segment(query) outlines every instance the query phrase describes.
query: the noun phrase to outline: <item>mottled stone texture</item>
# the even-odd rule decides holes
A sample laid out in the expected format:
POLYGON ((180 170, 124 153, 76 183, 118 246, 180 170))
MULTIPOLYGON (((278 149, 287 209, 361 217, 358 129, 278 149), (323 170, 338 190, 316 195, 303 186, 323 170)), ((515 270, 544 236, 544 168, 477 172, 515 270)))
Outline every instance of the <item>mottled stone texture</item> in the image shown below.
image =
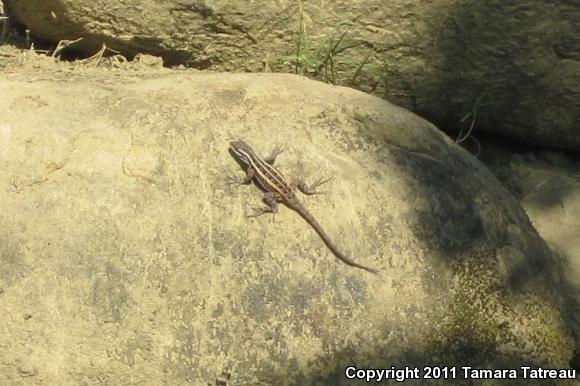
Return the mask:
MULTIPOLYGON (((0 384, 155 384, 310 385, 321 384, 352 385, 344 376, 346 366, 381 368, 443 364, 495 368, 537 365, 553 368, 567 367, 573 352, 561 268, 520 207, 485 167, 426 121, 401 108, 355 90, 331 86, 288 74, 206 74, 190 71, 115 69, 60 65, 54 72, 48 65, 41 74, 34 66, 0 78, 0 371, 0 384), (276 163, 283 173, 310 181, 334 175, 326 193, 302 199, 342 250, 358 262, 380 269, 379 277, 339 262, 298 215, 283 206, 273 222, 268 216, 250 220, 244 214, 260 204, 261 192, 254 186, 237 187, 227 177, 243 174, 226 149, 230 140, 243 138, 265 155, 277 142, 286 146, 276 163)), ((405 384, 424 385, 423 379, 405 384)))
POLYGON ((577 0, 562 1, 528 0, 509 1, 431 0, 298 1, 292 0, 271 1, 133 0, 9 0, 11 12, 36 35, 53 40, 84 38, 74 46, 92 55, 104 44, 129 56, 142 52, 162 56, 167 64, 186 64, 201 69, 260 72, 266 70, 299 72, 380 95, 431 120, 455 136, 457 132, 470 126, 474 117, 475 137, 480 130, 490 131, 530 143, 580 151, 580 7, 577 0), (298 68, 293 62, 299 39, 301 64, 298 68))

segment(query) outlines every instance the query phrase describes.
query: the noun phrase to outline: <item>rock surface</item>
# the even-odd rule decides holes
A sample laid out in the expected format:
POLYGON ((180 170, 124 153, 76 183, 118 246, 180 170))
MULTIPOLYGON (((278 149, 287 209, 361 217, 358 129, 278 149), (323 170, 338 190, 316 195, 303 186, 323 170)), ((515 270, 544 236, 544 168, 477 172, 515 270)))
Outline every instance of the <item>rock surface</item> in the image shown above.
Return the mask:
MULTIPOLYGON (((570 286, 569 293, 576 298, 576 302, 580 302, 580 176, 580 156, 561 152, 506 144, 494 139, 482 140, 482 160, 521 204, 540 235, 562 259, 562 263, 565 267, 566 278, 570 286)), ((574 322, 573 330, 580 336, 580 307, 573 305, 569 307, 571 318, 574 322)), ((574 364, 575 368, 580 368, 580 352, 577 348, 574 364)))
MULTIPOLYGON (((496 140, 482 141, 482 160, 493 172, 520 203, 527 213, 538 232, 558 254, 568 260, 567 277, 576 290, 580 293, 580 156, 554 151, 542 150, 526 147, 507 146, 496 140)), ((580 310, 577 317, 580 322, 580 310)))
POLYGON ((486 130, 544 146, 580 151, 580 41, 577 27, 580 23, 580 8, 575 0, 547 3, 543 0, 493 1, 441 0, 406 0, 386 3, 382 0, 348 1, 271 1, 249 2, 186 0, 157 1, 147 0, 114 1, 13 0, 7 2, 13 14, 35 34, 54 41, 84 38, 73 46, 92 55, 104 44, 129 56, 142 52, 164 57, 166 64, 186 63, 199 69, 258 72, 271 69, 277 72, 299 71, 378 94, 425 117, 454 133, 474 119, 476 130, 486 130), (291 56, 296 57, 298 39, 300 43, 300 65, 296 67, 291 56))
POLYGON ((149 69, 135 72, 74 67, 57 71, 5 73, 0 79, 0 204, 0 310, 0 383, 88 384, 125 383, 212 384, 221 380, 237 384, 348 384, 343 369, 352 363, 362 367, 417 366, 438 363, 501 367, 536 364, 548 367, 567 367, 573 350, 560 287, 561 275, 553 255, 531 225, 523 211, 486 168, 425 121, 399 107, 354 90, 330 86, 291 75, 207 74, 149 69), (252 143, 259 153, 267 153, 277 142, 287 145, 277 164, 286 175, 312 179, 334 175, 327 194, 302 199, 343 250, 359 262, 381 270, 379 278, 336 261, 315 234, 294 212, 283 207, 272 224, 269 218, 247 219, 243 213, 258 205, 262 194, 253 186, 238 188, 227 184, 227 176, 242 174, 226 149, 229 141, 241 137, 252 143))

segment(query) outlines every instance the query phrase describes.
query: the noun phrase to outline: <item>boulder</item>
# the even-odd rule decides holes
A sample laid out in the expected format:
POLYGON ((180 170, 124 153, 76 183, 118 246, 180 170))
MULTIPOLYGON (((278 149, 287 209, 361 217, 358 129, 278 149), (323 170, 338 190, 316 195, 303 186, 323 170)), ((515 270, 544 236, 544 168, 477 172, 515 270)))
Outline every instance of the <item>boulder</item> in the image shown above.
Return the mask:
MULTIPOLYGON (((540 150, 529 147, 507 145, 497 140, 485 139, 482 143, 482 160, 521 204, 540 235, 558 255, 562 258, 567 280, 571 287, 568 291, 580 300, 580 236, 580 176, 580 156, 556 151, 540 150)), ((576 325, 575 330, 580 334, 580 307, 571 307, 576 325)), ((576 368, 580 367, 580 352, 576 359, 576 368)))
POLYGON ((347 85, 380 95, 425 117, 452 133, 473 125, 476 131, 489 131, 530 143, 578 151, 580 147, 580 44, 576 26, 580 24, 580 8, 575 0, 547 4, 542 0, 501 1, 411 0, 384 3, 380 0, 320 2, 280 1, 247 2, 186 0, 155 1, 147 0, 102 1, 76 0, 8 0, 7 4, 13 14, 36 35, 54 41, 83 39, 71 46, 91 55, 100 50, 103 44, 130 57, 141 52, 163 57, 167 65, 184 64, 201 69, 209 68, 215 71, 285 72, 296 71, 338 84, 347 85))
MULTIPOLYGON (((146 67, 141 71, 103 71, 98 68, 73 66, 42 73, 14 73, 0 77, 0 204, 0 383, 62 384, 133 383, 165 384, 351 384, 344 374, 347 367, 388 369, 440 365, 519 369, 519 365, 566 368, 575 349, 565 308, 568 304, 557 259, 536 232, 521 207, 486 168, 428 122, 381 99, 347 88, 332 86, 294 75, 173 72, 146 67), (262 194, 256 186, 234 186, 228 177, 244 175, 228 151, 228 142, 243 138, 264 156, 278 143, 285 146, 275 165, 287 176, 310 180, 333 175, 323 194, 301 198, 339 247, 357 262, 380 270, 379 276, 346 265, 334 257, 311 228, 295 212, 282 206, 274 221, 266 216, 250 219, 244 215, 260 204, 262 194)), ((424 385, 423 379, 413 379, 407 384, 424 385)))

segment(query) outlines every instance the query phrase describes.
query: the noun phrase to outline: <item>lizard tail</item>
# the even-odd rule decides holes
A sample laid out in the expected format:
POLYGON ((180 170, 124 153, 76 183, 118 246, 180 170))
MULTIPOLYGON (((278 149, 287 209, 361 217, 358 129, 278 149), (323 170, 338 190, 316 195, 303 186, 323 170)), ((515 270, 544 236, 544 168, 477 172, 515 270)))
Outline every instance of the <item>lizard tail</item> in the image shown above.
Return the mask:
POLYGON ((307 209, 303 207, 296 208, 296 210, 317 233, 321 238, 325 244, 333 253, 336 257, 349 266, 359 268, 379 276, 379 271, 375 269, 364 266, 353 261, 341 252, 336 245, 330 238, 320 225, 316 219, 309 213, 307 209))

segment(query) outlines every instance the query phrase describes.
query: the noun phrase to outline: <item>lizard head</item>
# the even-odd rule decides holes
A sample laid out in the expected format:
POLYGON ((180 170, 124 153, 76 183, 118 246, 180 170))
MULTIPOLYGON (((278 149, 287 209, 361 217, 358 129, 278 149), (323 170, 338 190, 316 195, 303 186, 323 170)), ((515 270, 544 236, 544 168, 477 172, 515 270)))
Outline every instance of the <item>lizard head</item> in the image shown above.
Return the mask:
POLYGON ((253 152, 250 146, 245 142, 241 140, 237 140, 239 141, 234 141, 230 142, 230 146, 229 148, 232 153, 241 161, 248 165, 250 164, 250 159, 253 152))

